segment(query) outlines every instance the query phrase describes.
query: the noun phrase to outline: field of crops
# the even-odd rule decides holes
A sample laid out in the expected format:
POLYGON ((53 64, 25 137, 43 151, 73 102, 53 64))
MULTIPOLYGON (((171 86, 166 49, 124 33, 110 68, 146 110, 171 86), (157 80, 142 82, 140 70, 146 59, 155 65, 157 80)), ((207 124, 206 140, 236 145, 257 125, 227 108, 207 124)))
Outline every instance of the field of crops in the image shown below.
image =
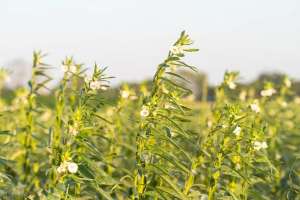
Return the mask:
MULTIPOLYGON (((230 200, 263 200, 300 199, 300 99, 292 90, 292 82, 287 76, 276 83, 266 82, 258 92, 254 87, 243 91, 240 86, 237 72, 226 72, 222 83, 215 89, 215 101, 193 101, 190 89, 186 87, 188 80, 177 72, 181 69, 193 71, 197 69, 184 61, 184 57, 196 52, 189 37, 183 32, 171 48, 163 62, 159 64, 152 81, 152 86, 141 84, 137 90, 125 84, 120 88, 117 99, 113 102, 107 100, 106 95, 109 90, 110 75, 106 74, 105 69, 95 65, 91 75, 86 71, 86 67, 77 63, 71 58, 66 58, 62 64, 63 78, 52 92, 53 106, 43 104, 41 99, 51 79, 48 75, 49 66, 44 63, 46 59, 40 51, 33 54, 32 77, 27 87, 15 89, 12 97, 8 99, 2 95, 0 101, 0 199, 47 199, 51 200, 66 199, 116 199, 121 200, 126 199, 139 200, 152 199, 213 200, 217 199, 230 200)), ((2 88, 6 76, 5 71, 1 71, 0 87, 2 88)))

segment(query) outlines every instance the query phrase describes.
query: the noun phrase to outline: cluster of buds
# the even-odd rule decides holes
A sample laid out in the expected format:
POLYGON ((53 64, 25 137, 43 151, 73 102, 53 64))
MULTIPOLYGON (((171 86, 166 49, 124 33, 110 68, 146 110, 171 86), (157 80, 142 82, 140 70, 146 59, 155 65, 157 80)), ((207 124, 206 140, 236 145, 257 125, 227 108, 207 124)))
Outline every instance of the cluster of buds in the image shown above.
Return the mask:
POLYGON ((170 50, 170 52, 174 55, 180 55, 184 54, 184 50, 182 46, 180 45, 174 45, 176 46, 172 46, 170 50))
POLYGON ((175 108, 172 104, 168 103, 167 102, 164 106, 165 109, 174 109, 175 108))
POLYGON ((63 64, 62 67, 63 72, 65 73, 70 72, 74 74, 77 72, 77 67, 74 65, 67 65, 63 64))
POLYGON ((263 90, 260 92, 261 96, 265 97, 269 97, 273 95, 274 93, 275 95, 277 91, 273 88, 271 88, 263 90))
POLYGON ((262 142, 256 141, 252 144, 254 145, 254 149, 258 151, 262 149, 266 149, 268 146, 266 142, 264 141, 262 142))
POLYGON ((229 87, 229 89, 233 90, 236 89, 237 86, 235 82, 237 78, 238 74, 239 73, 233 72, 226 72, 225 75, 224 79, 224 83, 229 87))
POLYGON ((231 156, 233 157, 231 158, 233 163, 235 164, 235 168, 239 170, 240 168, 241 170, 241 164, 240 166, 241 162, 241 157, 238 155, 233 155, 235 156, 231 156))
POLYGON ((74 136, 76 136, 77 135, 79 131, 78 132, 79 127, 78 129, 78 125, 76 122, 74 125, 70 125, 69 128, 69 133, 74 136))
POLYGON ((67 172, 72 173, 72 174, 77 173, 78 169, 78 165, 77 164, 73 162, 63 161, 57 169, 57 171, 59 174, 63 174, 67 172))
POLYGON ((130 95, 130 94, 128 90, 122 90, 121 89, 120 94, 123 99, 128 99, 130 95))
POLYGON ((130 92, 129 90, 125 89, 124 89, 120 91, 120 95, 122 99, 126 99, 135 100, 138 98, 134 93, 135 92, 130 92))
POLYGON ((101 84, 101 81, 97 80, 94 80, 88 77, 85 77, 85 81, 88 86, 89 86, 91 90, 95 91, 96 90, 101 90, 99 89, 103 90, 107 90, 107 86, 101 84))

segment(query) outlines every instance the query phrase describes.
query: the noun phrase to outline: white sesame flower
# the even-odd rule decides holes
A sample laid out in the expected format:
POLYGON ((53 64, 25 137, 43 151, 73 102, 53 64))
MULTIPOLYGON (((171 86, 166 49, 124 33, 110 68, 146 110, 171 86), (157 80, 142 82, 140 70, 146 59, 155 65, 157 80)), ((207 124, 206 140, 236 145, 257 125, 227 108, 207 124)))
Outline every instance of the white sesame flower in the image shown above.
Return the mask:
POLYGON ((171 72, 173 72, 177 70, 177 66, 175 65, 171 65, 169 68, 171 72))
POLYGON ((254 149, 258 151, 261 149, 266 149, 268 146, 266 142, 264 140, 263 142, 255 141, 254 144, 254 149))
POLYGON ((258 104, 257 103, 257 102, 250 104, 250 106, 251 110, 255 112, 255 113, 259 113, 260 112, 260 108, 258 104))
POLYGON ((130 95, 129 91, 126 90, 122 90, 120 93, 122 98, 127 99, 130 95))
POLYGON ((300 97, 295 97, 294 101, 296 104, 300 104, 300 97))
POLYGON ((101 88, 101 84, 100 81, 94 81, 90 82, 90 88, 93 90, 97 90, 101 88))
POLYGON ((255 141, 254 144, 254 149, 258 151, 261 149, 261 143, 259 141, 255 141))
POLYGON ((170 134, 171 137, 175 137, 177 134, 175 132, 171 131, 170 134))
POLYGON ((109 88, 106 86, 100 86, 100 89, 104 91, 105 91, 109 88))
POLYGON ((286 108, 288 105, 286 101, 284 101, 279 104, 284 108, 286 108))
POLYGON ((67 169, 67 167, 66 162, 62 162, 58 168, 57 167, 57 172, 60 174, 65 173, 67 169))
POLYGON ((175 107, 169 103, 166 103, 164 106, 165 109, 173 109, 175 107))
POLYGON ((241 169, 241 165, 239 163, 235 165, 235 167, 238 171, 239 170, 241 169))
POLYGON ((72 73, 76 73, 77 71, 77 67, 75 65, 71 65, 69 68, 69 71, 72 73))
POLYGON ((211 128, 213 124, 214 123, 210 120, 208 120, 207 123, 208 128, 211 128))
POLYGON ((169 90, 165 87, 162 87, 162 92, 166 94, 169 94, 169 90))
POLYGON ((147 107, 145 106, 143 106, 141 111, 140 114, 142 117, 147 117, 150 113, 147 107))
POLYGON ((192 169, 191 172, 195 177, 198 173, 196 169, 192 169))
POLYGON ((62 69, 64 73, 69 71, 69 66, 65 65, 62 65, 62 69))
POLYGON ((264 141, 261 143, 261 147, 264 149, 268 148, 268 146, 266 142, 264 141))
POLYGON ((76 163, 72 162, 68 162, 67 164, 67 168, 70 173, 76 173, 78 170, 78 165, 76 163))
POLYGON ((273 88, 268 89, 262 90, 260 94, 261 94, 261 96, 265 97, 269 97, 276 93, 276 90, 273 88))
POLYGON ((176 45, 176 46, 171 47, 170 51, 171 53, 176 55, 179 54, 183 54, 184 52, 184 48, 183 50, 182 46, 180 46, 176 45))
POLYGON ((89 84, 92 80, 93 79, 87 76, 84 78, 85 83, 89 84))
POLYGON ((139 98, 135 95, 131 95, 133 96, 130 96, 130 100, 135 100, 139 98))
POLYGON ((233 133, 237 136, 239 136, 241 132, 241 127, 237 126, 234 130, 233 133))
POLYGON ((208 200, 208 195, 204 194, 202 194, 200 198, 200 200, 208 200))
POLYGON ((64 168, 61 166, 60 165, 57 169, 57 173, 61 174, 65 172, 66 171, 65 168, 64 168))
POLYGON ((229 88, 233 90, 236 89, 237 85, 232 81, 231 81, 227 83, 229 88))
POLYGON ((78 133, 78 131, 76 127, 74 126, 70 126, 69 129, 69 133, 74 136, 76 136, 78 133))
POLYGON ((275 154, 275 159, 278 160, 279 160, 283 157, 278 153, 275 154))
POLYGON ((7 75, 4 77, 5 84, 6 83, 11 83, 12 79, 11 80, 11 76, 7 75))
POLYGON ((239 97, 241 101, 245 101, 247 96, 247 93, 244 89, 239 95, 239 97))
POLYGON ((287 77, 284 81, 285 86, 289 88, 291 87, 292 83, 287 77))

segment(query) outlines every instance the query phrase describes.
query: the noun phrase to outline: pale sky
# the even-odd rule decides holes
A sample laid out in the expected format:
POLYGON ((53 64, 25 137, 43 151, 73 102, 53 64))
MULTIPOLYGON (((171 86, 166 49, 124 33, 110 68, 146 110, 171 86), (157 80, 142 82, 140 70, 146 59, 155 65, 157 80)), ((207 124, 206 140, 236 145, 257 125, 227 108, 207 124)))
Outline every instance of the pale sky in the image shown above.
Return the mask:
POLYGON ((157 66, 165 57, 169 48, 182 30, 186 30, 195 42, 195 46, 201 50, 197 53, 189 56, 186 60, 208 74, 210 82, 217 83, 221 81, 225 70, 239 70, 243 78, 247 80, 264 71, 278 71, 287 73, 296 78, 300 78, 300 0, 173 0, 106 0, 0 0, 0 66, 4 65, 13 59, 20 58, 30 62, 32 51, 36 49, 40 49, 49 54, 45 61, 58 68, 61 61, 65 56, 73 55, 77 61, 86 63, 89 67, 95 61, 101 65, 109 67, 109 74, 116 77, 115 82, 141 80, 153 75, 157 66))

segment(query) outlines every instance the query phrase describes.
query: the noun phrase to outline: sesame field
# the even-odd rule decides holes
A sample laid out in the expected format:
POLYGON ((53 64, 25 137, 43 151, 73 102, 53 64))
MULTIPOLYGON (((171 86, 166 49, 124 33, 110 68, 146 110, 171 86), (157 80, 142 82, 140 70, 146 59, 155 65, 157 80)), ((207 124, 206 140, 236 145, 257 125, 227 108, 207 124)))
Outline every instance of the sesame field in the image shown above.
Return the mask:
POLYGON ((300 98, 293 88, 293 82, 287 75, 275 82, 267 81, 255 87, 245 87, 239 83, 239 73, 228 71, 224 74, 224 80, 212 90, 214 99, 203 98, 197 101, 193 96, 194 90, 188 87, 189 79, 182 75, 181 69, 193 74, 198 69, 185 61, 185 57, 194 56, 199 53, 186 33, 182 32, 153 74, 150 84, 142 83, 133 86, 125 83, 115 89, 110 84, 113 74, 108 74, 106 69, 99 66, 85 66, 68 57, 62 63, 59 69, 64 75, 55 87, 50 89, 48 87, 53 78, 47 72, 56 66, 47 66, 47 59, 42 52, 34 52, 32 62, 32 75, 28 85, 14 89, 9 94, 5 93, 4 82, 8 75, 5 70, 0 70, 0 200, 61 200, 162 200, 279 200, 283 199, 300 200, 300 98))

